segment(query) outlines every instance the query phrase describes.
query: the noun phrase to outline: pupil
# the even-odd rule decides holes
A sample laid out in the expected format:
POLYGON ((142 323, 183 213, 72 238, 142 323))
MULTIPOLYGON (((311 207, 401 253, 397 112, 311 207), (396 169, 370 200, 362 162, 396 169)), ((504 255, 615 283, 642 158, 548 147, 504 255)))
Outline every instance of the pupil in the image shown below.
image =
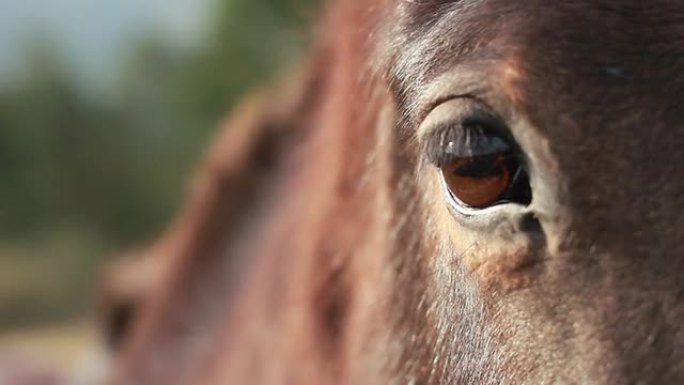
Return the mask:
POLYGON ((504 166, 506 154, 492 154, 490 155, 478 156, 467 158, 460 161, 464 162, 454 170, 454 173, 462 177, 478 178, 500 176, 505 173, 504 166))
POLYGON ((450 167, 445 172, 445 179, 452 194, 462 202, 472 207, 483 208, 502 200, 512 181, 511 162, 507 162, 505 155, 501 154, 486 155, 453 160, 450 167))

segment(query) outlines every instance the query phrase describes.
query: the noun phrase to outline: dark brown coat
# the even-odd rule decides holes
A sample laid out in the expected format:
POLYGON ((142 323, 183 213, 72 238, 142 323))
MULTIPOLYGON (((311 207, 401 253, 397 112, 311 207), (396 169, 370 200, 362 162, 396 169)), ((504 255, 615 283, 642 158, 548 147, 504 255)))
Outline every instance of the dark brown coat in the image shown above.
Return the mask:
POLYGON ((114 377, 119 384, 684 384, 684 217, 678 212, 684 205, 684 124, 684 3, 675 1, 597 0, 332 0, 306 68, 296 80, 247 104, 218 140, 186 211, 174 233, 170 271, 145 309, 118 362, 114 377), (502 205, 482 215, 460 215, 449 208, 439 182, 440 172, 426 158, 424 119, 445 102, 468 103, 499 117, 525 156, 533 197, 530 205, 502 205))

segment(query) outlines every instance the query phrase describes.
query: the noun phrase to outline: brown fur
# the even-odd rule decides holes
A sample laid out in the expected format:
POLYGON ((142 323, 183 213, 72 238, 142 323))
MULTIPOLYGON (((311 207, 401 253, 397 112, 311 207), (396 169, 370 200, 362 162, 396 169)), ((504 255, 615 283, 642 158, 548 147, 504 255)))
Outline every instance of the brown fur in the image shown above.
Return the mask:
POLYGON ((303 77, 279 91, 262 94, 245 115, 238 114, 212 151, 185 213, 167 239, 173 246, 170 268, 127 342, 114 375, 115 384, 674 384, 684 383, 683 268, 684 221, 679 216, 684 188, 679 169, 684 139, 680 101, 684 94, 684 4, 660 0, 644 5, 638 1, 464 0, 342 0, 333 2, 303 77), (429 111, 444 100, 473 98, 503 118, 529 159, 533 200, 529 207, 479 219, 458 217, 449 211, 437 182, 438 171, 425 161, 418 128, 429 111))

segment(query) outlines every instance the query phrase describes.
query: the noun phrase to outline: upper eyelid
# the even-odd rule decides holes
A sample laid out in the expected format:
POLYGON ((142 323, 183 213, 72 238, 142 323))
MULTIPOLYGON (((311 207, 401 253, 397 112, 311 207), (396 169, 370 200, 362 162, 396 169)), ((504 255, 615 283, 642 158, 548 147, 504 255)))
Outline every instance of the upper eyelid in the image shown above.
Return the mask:
MULTIPOLYGON (((423 154, 434 164, 441 167, 442 164, 452 159, 456 155, 452 152, 448 151, 448 147, 449 143, 455 143, 459 146, 469 146, 463 142, 467 138, 478 138, 479 133, 473 135, 472 128, 467 128, 462 125, 458 128, 454 128, 453 124, 444 124, 432 128, 426 133, 420 142, 423 150, 423 154)), ((497 134, 498 129, 493 133, 495 137, 504 137, 502 144, 511 149, 515 147, 510 145, 511 141, 504 136, 497 134)))
POLYGON ((475 90, 472 90, 468 92, 460 93, 448 93, 435 98, 429 102, 418 103, 423 107, 417 109, 416 112, 417 121, 422 122, 429 116, 432 111, 440 106, 453 100, 468 100, 480 103, 484 105, 488 105, 477 95, 484 94, 484 89, 479 91, 475 90))
POLYGON ((419 122, 423 122, 430 114, 433 110, 441 105, 441 104, 446 103, 452 100, 463 99, 472 99, 476 100, 479 99, 472 94, 466 93, 464 94, 451 94, 445 95, 427 104, 422 108, 418 110, 417 119, 419 122))
POLYGON ((479 98, 468 95, 455 98, 450 98, 440 103, 430 110, 419 126, 416 135, 419 141, 422 142, 439 133, 446 134, 455 127, 463 125, 468 120, 484 123, 487 127, 491 128, 497 133, 511 140, 513 136, 504 119, 499 115, 486 103, 479 98), (437 109, 447 106, 441 111, 437 109), (436 113, 436 117, 430 117, 436 113))
POLYGON ((439 76, 427 83, 423 85, 417 90, 417 99, 414 104, 415 108, 409 113, 415 118, 417 122, 422 122, 431 111, 442 103, 452 99, 473 99, 482 102, 486 105, 483 99, 494 93, 492 86, 489 82, 484 79, 489 79, 489 71, 483 68, 484 63, 476 62, 477 63, 460 64, 450 71, 439 76))
MULTIPOLYGON (((491 134, 502 137, 515 151, 518 147, 512 133, 505 121, 486 104, 477 98, 467 97, 447 100, 444 104, 450 103, 442 110, 436 111, 437 117, 424 121, 418 131, 418 140, 423 153, 429 161, 438 167, 449 160, 451 156, 446 152, 446 147, 449 142, 459 142, 470 133, 462 127, 469 122, 479 123, 489 130, 491 134)), ((439 107, 438 105, 431 113, 439 107)))

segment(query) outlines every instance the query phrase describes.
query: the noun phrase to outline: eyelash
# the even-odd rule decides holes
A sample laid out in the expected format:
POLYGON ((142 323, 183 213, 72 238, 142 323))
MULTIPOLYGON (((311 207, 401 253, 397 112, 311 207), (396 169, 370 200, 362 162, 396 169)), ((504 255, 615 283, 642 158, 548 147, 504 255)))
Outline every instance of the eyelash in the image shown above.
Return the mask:
MULTIPOLYGON (((457 158, 472 155, 471 138, 485 137, 481 133, 490 133, 489 137, 497 137, 504 138, 507 146, 511 146, 512 141, 509 134, 504 130, 497 127, 503 126, 497 122, 492 122, 492 117, 487 117, 486 121, 478 117, 473 117, 463 122, 455 122, 443 123, 430 129, 424 144, 423 152, 429 161, 436 167, 441 167, 457 158), (456 143, 461 149, 449 149, 451 143, 456 143), (453 152, 464 151, 457 154, 453 152)), ((513 147, 516 157, 519 152, 513 147)))

